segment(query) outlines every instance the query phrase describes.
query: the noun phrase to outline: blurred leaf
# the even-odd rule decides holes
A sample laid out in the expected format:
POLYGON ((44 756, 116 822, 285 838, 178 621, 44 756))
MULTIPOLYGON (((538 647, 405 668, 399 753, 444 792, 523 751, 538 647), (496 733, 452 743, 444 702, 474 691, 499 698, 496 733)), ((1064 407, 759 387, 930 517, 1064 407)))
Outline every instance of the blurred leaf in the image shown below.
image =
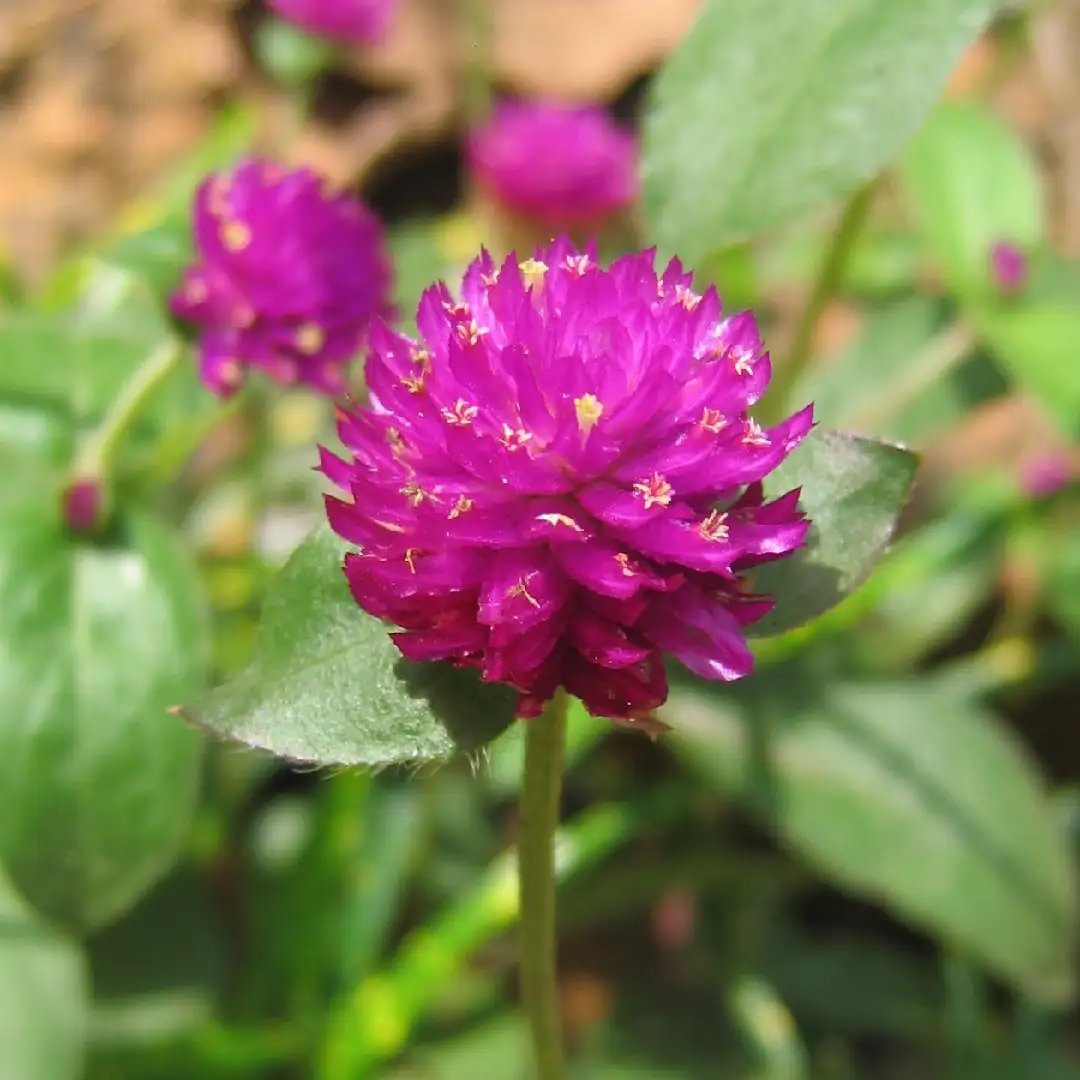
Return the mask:
POLYGON ((739 976, 728 992, 729 1007, 737 1027, 751 1048, 763 1075, 770 1080, 803 1080, 809 1073, 806 1049, 801 1039, 793 1018, 773 986, 759 977, 739 976))
POLYGON ((949 513, 930 521, 913 534, 906 536, 869 587, 874 619, 861 636, 860 643, 882 664, 893 670, 909 668, 935 648, 943 646, 962 632, 981 607, 990 600, 1000 572, 1000 521, 990 510, 952 505, 949 513))
POLYGON ((199 739, 166 715, 167 708, 196 690, 204 676, 207 628, 200 586, 181 546, 153 520, 134 516, 113 541, 90 544, 67 538, 46 510, 10 507, 0 519, 0 853, 17 885, 40 911, 80 930, 102 925, 129 907, 169 866, 184 835, 194 799, 199 751, 199 739))
POLYGON ((195 724, 215 734, 297 761, 319 764, 382 765, 435 760, 483 746, 512 723, 517 694, 504 687, 481 683, 475 673, 442 663, 414 664, 404 660, 389 636, 390 627, 361 610, 351 596, 341 565, 348 547, 324 525, 297 549, 269 593, 260 626, 252 667, 199 701, 184 713, 195 724))
POLYGON ((87 944, 97 1009, 107 1000, 117 1011, 156 995, 181 996, 188 1009, 194 1010, 199 1001, 204 1012, 212 1011, 212 1001, 224 984, 226 961, 224 931, 208 881, 191 867, 182 864, 163 879, 120 919, 92 937, 87 944))
POLYGON ((421 1047, 411 1054, 406 1064, 385 1074, 384 1080, 461 1080, 466 1077, 513 1077, 526 1075, 528 1064, 528 1036, 522 1018, 510 1015, 500 1017, 445 1043, 429 1047, 421 1047))
MULTIPOLYGON (((484 874, 431 919, 414 929, 398 946, 386 968, 361 981, 334 1006, 315 1076, 318 1080, 346 1080, 369 1075, 376 1065, 398 1055, 416 1024, 480 945, 513 925, 518 915, 516 860, 509 851, 490 863, 484 874)), ((648 827, 659 828, 685 814, 690 793, 681 785, 625 805, 607 804, 591 808, 561 827, 556 837, 557 859, 556 872, 560 884, 593 865, 648 827)))
POLYGON ((755 570, 750 588, 776 597, 776 607, 748 630, 753 637, 776 635, 812 620, 835 606, 863 583, 886 552, 898 517, 908 497, 917 466, 917 456, 904 449, 869 438, 816 428, 766 481, 766 496, 775 497, 801 486, 800 505, 813 523, 805 547, 789 557, 755 570))
POLYGON ((424 290, 440 279, 448 280, 453 290, 457 288, 455 268, 446 250, 446 242, 440 242, 440 222, 428 219, 406 221, 389 233, 388 242, 394 266, 394 302, 398 307, 403 333, 415 334, 415 318, 420 298, 424 290))
MULTIPOLYGON (((138 364, 175 336, 159 302, 144 281, 131 271, 90 258, 79 263, 79 277, 68 283, 67 292, 44 300, 42 309, 0 313, 0 402, 11 408, 53 408, 60 415, 67 414, 78 426, 93 420, 107 409, 138 364)), ((168 401, 164 394, 154 402, 159 413, 168 401)))
POLYGON ((941 265, 951 287, 966 298, 993 296, 990 257, 995 242, 1008 241, 1028 250, 1041 240, 1046 229, 1044 199, 1037 164, 1023 143, 986 105, 953 101, 942 103, 907 146, 902 161, 901 177, 927 243, 941 265))
POLYGON ((712 250, 796 219, 821 203, 850 191, 878 171, 918 126, 968 44, 998 8, 996 0, 777 0, 764 10, 759 0, 711 0, 654 85, 651 111, 646 120, 643 155, 645 202, 653 240, 691 264, 712 250))
POLYGON ((82 419, 101 412, 112 399, 128 374, 148 353, 153 346, 141 328, 118 325, 90 328, 80 326, 76 317, 21 311, 0 314, 0 354, 4 358, 0 370, 0 398, 55 402, 71 408, 76 417, 82 419))
POLYGON ((4 469, 5 483, 26 481, 27 475, 18 473, 8 461, 9 457, 21 457, 43 472, 51 465, 54 469, 69 464, 74 448, 73 433, 69 418, 59 409, 36 399, 15 395, 8 397, 0 396, 0 468, 4 469))
POLYGON ((335 935, 342 982, 351 983, 366 975, 377 960, 397 917, 422 836, 420 799, 416 789, 388 789, 375 784, 363 823, 359 823, 362 833, 356 859, 351 866, 341 913, 341 924, 335 935))
POLYGON ((1054 614, 1074 642, 1080 642, 1080 532, 1070 528, 1050 549, 1053 560, 1047 570, 1047 581, 1052 582, 1052 587, 1048 589, 1047 599, 1054 614))
POLYGON ((143 279, 157 298, 163 303, 178 286, 182 271, 194 256, 187 215, 174 214, 145 229, 124 235, 100 255, 102 262, 126 270, 143 279))
POLYGON ((857 418, 861 410, 887 398, 886 391, 890 383, 905 372, 914 356, 931 340, 941 323, 936 303, 926 297, 912 296, 874 312, 866 317, 856 340, 839 356, 818 362, 809 369, 791 394, 791 402, 814 401, 816 421, 824 425, 845 427, 857 418))
POLYGON ((842 933, 823 934, 819 928, 802 929, 784 919, 769 921, 759 967, 805 1027, 843 1035, 880 1036, 921 1041, 932 1037, 938 1030, 944 1000, 937 965, 902 942, 894 943, 880 935, 844 929, 842 933))
POLYGON ((7 879, 0 875, 0 1063, 0 1071, 7 1080, 76 1080, 82 1073, 89 989, 82 956, 78 946, 43 925, 16 894, 7 879))
POLYGON ((1080 294, 1071 302, 1045 303, 1035 300, 983 311, 977 316, 977 324, 982 338, 1020 389, 1032 395, 1058 429, 1068 437, 1078 437, 1080 431, 1080 294))
POLYGON ((204 180, 207 173, 230 167, 251 150, 257 139, 258 114, 252 101, 235 101, 216 111, 213 125, 205 139, 181 165, 170 170, 159 200, 155 205, 156 213, 148 208, 143 219, 136 227, 145 227, 168 216, 174 210, 186 211, 198 185, 204 180))
POLYGON ((338 58, 337 50, 331 42, 308 34, 283 19, 270 16, 257 24, 253 38, 256 55, 262 67, 280 84, 300 92, 323 71, 331 67, 338 58))
POLYGON ((962 418, 973 406, 1005 391, 1008 385, 985 355, 977 351, 966 329, 942 328, 939 305, 926 297, 910 296, 868 314, 855 341, 839 355, 814 364, 792 392, 789 405, 814 401, 816 420, 823 425, 848 430, 870 431, 887 439, 908 442, 920 441, 962 418), (957 351, 969 358, 956 363, 957 351))
MULTIPOLYGON (((910 294, 917 283, 921 251, 920 240, 910 232, 868 222, 856 240, 843 271, 838 292, 867 300, 882 300, 910 294)), ((787 229, 757 246, 762 292, 767 295, 794 282, 807 282, 822 263, 828 235, 817 223, 811 222, 808 227, 787 229)))
POLYGON ((690 767, 763 815, 782 839, 832 880, 878 902, 974 958, 1034 998, 1057 1003, 1072 997, 1075 976, 1072 955, 1076 914, 1075 885, 1068 851, 1038 776, 1028 759, 987 713, 946 684, 910 681, 864 685, 808 682, 792 664, 771 669, 770 678, 725 688, 723 694, 677 686, 662 716, 679 733, 672 743, 690 767))

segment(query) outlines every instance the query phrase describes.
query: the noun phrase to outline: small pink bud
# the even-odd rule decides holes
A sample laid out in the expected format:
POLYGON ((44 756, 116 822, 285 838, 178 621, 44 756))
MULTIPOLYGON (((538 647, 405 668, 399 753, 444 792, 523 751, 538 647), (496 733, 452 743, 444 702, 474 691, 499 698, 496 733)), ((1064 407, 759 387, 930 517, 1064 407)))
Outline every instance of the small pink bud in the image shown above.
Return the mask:
POLYGON ((1073 477, 1074 471, 1072 463, 1067 454, 1059 452, 1031 459, 1024 464, 1021 471, 1021 484, 1024 491, 1031 499, 1047 498, 1055 494, 1067 485, 1073 477))
POLYGON ((1026 283, 1028 268, 1027 256, 1013 243, 1002 241, 994 245, 991 252, 991 265, 994 282, 1002 293, 1009 295, 1017 293, 1026 283))
POLYGON ((101 522, 102 504, 102 494, 100 484, 93 480, 75 480, 65 489, 62 497, 64 522, 71 531, 78 534, 89 534, 96 531, 101 522))

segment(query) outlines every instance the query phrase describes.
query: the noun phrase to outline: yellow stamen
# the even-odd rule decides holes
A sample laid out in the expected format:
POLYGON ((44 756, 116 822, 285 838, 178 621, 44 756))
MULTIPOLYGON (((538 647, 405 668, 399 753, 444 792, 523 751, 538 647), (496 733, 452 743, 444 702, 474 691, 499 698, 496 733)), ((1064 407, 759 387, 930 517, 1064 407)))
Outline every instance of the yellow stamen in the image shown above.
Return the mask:
POLYGON ((673 490, 670 484, 658 473, 654 473, 651 478, 638 482, 633 485, 634 492, 642 497, 646 510, 650 509, 656 505, 663 507, 670 505, 673 490))
POLYGON ((223 223, 221 230, 222 243, 228 251, 235 253, 245 249, 250 243, 252 238, 250 230, 244 223, 234 220, 223 223))
POLYGON ((584 435, 588 435, 601 417, 605 407, 594 394, 588 393, 574 399, 574 404, 579 428, 584 435))
POLYGON ((710 433, 717 434, 727 426, 727 421, 721 410, 705 407, 700 422, 701 427, 710 433))
POLYGON ((300 351, 310 356, 319 352, 325 344, 325 336, 321 328, 316 323, 306 323, 297 330, 295 337, 296 343, 300 351))
POLYGON ((518 264, 526 287, 539 289, 542 285, 548 266, 541 261, 531 258, 518 264))
POLYGON ((461 494, 456 502, 448 514, 448 518, 452 520, 469 511, 474 505, 474 501, 461 494))
POLYGON ((729 537, 729 529, 725 522, 728 514, 714 510, 698 525, 698 530, 702 538, 710 542, 726 542, 729 537))

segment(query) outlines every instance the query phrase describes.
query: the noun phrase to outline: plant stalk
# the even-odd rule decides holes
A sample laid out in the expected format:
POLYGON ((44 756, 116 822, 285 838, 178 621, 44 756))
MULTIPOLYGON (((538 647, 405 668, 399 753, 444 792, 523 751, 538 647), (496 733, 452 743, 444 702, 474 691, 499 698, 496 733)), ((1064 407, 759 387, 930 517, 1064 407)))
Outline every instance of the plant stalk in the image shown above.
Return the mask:
POLYGON ((518 862, 520 910, 521 991, 532 1039, 537 1080, 564 1080, 565 1069, 556 974, 556 923, 555 834, 559 818, 568 698, 561 689, 541 717, 525 722, 525 751, 524 774, 519 804, 518 862))
POLYGON ((876 181, 871 181, 863 185, 848 201, 833 232, 814 281, 810 295, 798 321, 792 344, 785 363, 775 370, 768 398, 762 403, 763 423, 770 423, 786 414, 790 396, 812 358, 813 338, 822 314, 838 291, 855 244, 865 224, 876 190, 876 181))
POLYGON ((74 472, 77 479, 101 479, 110 472, 119 445, 150 399, 171 373, 184 353, 182 344, 175 338, 163 343, 143 361, 123 387, 119 395, 98 427, 90 433, 77 459, 74 472))

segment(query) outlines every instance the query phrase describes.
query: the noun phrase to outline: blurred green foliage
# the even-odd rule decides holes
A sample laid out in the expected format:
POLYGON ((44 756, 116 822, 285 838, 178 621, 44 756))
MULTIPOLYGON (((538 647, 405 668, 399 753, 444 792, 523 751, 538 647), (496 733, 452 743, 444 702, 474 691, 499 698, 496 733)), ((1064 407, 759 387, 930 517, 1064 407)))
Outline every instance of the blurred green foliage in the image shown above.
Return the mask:
MULTIPOLYGON (((1080 1080, 1074 1000, 1080 746, 1071 709, 1080 698, 1080 506, 1075 485, 1038 499, 1023 487, 1018 460, 920 489, 885 562, 869 577, 909 488, 911 459, 868 435, 934 448, 987 407, 1029 395, 1044 426, 1075 440, 1080 422, 1080 265, 1051 248, 1043 171, 1030 147, 984 102, 933 103, 957 58, 998 6, 988 1, 714 0, 656 83, 644 124, 646 242, 677 251, 768 320, 785 289, 805 289, 828 249, 831 216, 805 216, 877 175, 870 216, 847 258, 834 298, 859 312, 855 340, 797 373, 789 405, 813 401, 822 430, 776 482, 802 485, 816 536, 798 569, 778 564, 760 579, 782 599, 749 681, 709 688, 677 671, 663 719, 674 730, 654 743, 572 710, 565 820, 558 847, 565 1019, 579 1080, 848 1080, 884 1076, 977 1080, 1080 1080), (1003 239, 1021 246, 1032 268, 1019 295, 1003 296, 990 276, 989 247, 1003 239)), ((146 356, 179 339, 161 304, 188 256, 186 205, 201 177, 251 146, 256 118, 230 106, 200 153, 140 207, 141 226, 71 256, 37 296, 4 277, 0 296, 0 858, 11 880, 0 885, 0 1076, 14 1080, 208 1080, 242 1078, 437 1080, 528 1075, 513 989, 515 897, 512 802, 521 773, 521 736, 503 695, 404 682, 385 635, 347 599, 338 544, 323 531, 301 543, 321 517, 313 444, 334 439, 328 407, 251 388, 220 414, 187 363, 172 375, 119 447, 111 496, 119 512, 106 536, 75 539, 61 527, 60 494, 80 448, 146 356), (303 765, 200 737, 168 710, 182 705, 192 721, 303 765), (312 764, 405 761, 412 769, 312 769, 312 764)), ((483 234, 468 210, 392 224, 399 304, 406 322, 423 287, 461 267, 461 235, 483 234)))

